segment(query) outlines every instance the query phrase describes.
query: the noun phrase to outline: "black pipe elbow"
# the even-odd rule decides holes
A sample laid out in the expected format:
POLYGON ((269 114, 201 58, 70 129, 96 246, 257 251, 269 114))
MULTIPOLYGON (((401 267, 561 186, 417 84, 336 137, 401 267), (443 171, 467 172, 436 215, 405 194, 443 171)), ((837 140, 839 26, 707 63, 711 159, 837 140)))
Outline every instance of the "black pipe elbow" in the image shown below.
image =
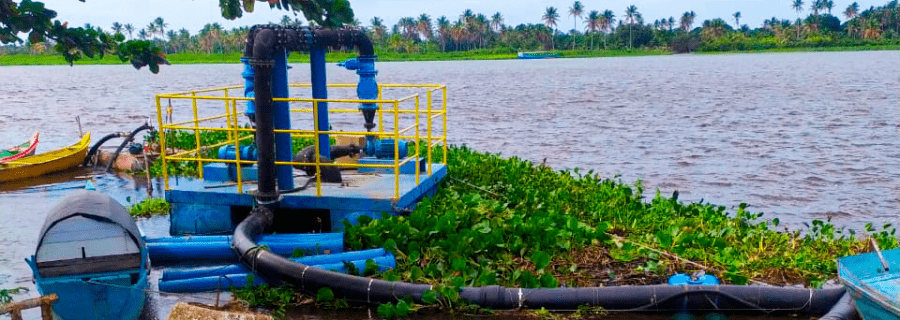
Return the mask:
POLYGON ((352 46, 357 47, 360 56, 374 56, 374 48, 372 43, 366 34, 359 30, 347 29, 341 29, 339 30, 316 30, 314 34, 314 42, 316 47, 331 47, 352 46))

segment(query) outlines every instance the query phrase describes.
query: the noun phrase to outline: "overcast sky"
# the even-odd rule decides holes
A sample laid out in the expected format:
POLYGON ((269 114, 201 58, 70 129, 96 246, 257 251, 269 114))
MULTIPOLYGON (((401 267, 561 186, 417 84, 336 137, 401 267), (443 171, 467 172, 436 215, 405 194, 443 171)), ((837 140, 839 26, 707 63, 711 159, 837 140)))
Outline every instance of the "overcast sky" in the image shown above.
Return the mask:
MULTIPOLYGON (((280 21, 284 14, 293 14, 283 10, 271 9, 263 2, 256 2, 256 11, 232 21, 221 18, 218 0, 87 0, 83 2, 75 0, 46 0, 46 7, 58 11, 58 19, 75 26, 82 26, 87 23, 109 30, 113 22, 130 23, 138 30, 145 27, 156 17, 162 17, 171 29, 187 28, 194 35, 205 23, 218 22, 227 29, 263 23, 280 21)), ((560 13, 559 29, 565 31, 572 29, 575 21, 568 14, 568 9, 574 1, 535 0, 349 0, 357 18, 365 26, 369 26, 371 18, 375 16, 381 17, 389 27, 405 16, 416 16, 426 12, 434 19, 443 15, 454 21, 466 8, 490 16, 498 11, 502 14, 507 25, 517 25, 523 23, 539 23, 546 7, 555 6, 560 13)), ((780 19, 796 19, 796 12, 791 9, 791 0, 582 0, 586 13, 592 10, 612 10, 618 19, 624 15, 625 8, 630 5, 636 5, 646 22, 651 23, 655 20, 672 16, 677 20, 683 12, 693 10, 696 14, 695 27, 708 19, 721 18, 734 25, 732 14, 740 10, 742 17, 740 22, 754 28, 759 27, 765 19, 776 17, 780 19)), ((852 0, 834 0, 833 14, 844 21, 842 13, 852 0)), ((857 0, 862 9, 886 4, 887 0, 857 0)), ((810 0, 804 0, 806 7, 801 14, 807 15, 810 0)), ((579 30, 584 30, 584 25, 579 19, 579 30)))

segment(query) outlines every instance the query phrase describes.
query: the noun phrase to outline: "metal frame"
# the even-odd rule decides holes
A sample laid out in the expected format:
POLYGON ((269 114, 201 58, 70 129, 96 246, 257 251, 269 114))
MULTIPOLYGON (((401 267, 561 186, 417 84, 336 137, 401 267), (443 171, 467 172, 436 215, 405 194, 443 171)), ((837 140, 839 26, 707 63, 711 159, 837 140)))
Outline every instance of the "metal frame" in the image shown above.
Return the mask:
MULTIPOLYGON (((400 167, 409 161, 420 157, 421 125, 423 114, 426 118, 427 174, 432 175, 432 148, 442 144, 443 155, 442 164, 447 165, 447 87, 443 85, 420 85, 380 84, 378 88, 379 96, 377 100, 342 99, 282 98, 273 98, 273 102, 302 103, 310 103, 312 108, 293 108, 289 112, 310 113, 314 121, 313 130, 274 130, 275 133, 289 133, 296 137, 312 137, 314 141, 316 158, 314 163, 276 161, 275 165, 293 165, 316 166, 316 197, 322 196, 322 185, 320 174, 321 166, 336 166, 356 168, 394 168, 394 200, 399 199, 399 183, 400 167), (325 133, 336 133, 328 130, 316 130, 318 126, 317 103, 355 104, 362 103, 371 103, 378 104, 378 131, 368 132, 338 132, 341 134, 363 136, 375 136, 379 138, 414 139, 415 143, 415 155, 402 160, 399 154, 399 144, 394 143, 394 164, 321 163, 319 148, 319 135, 325 133), (391 88, 424 89, 425 92, 412 94, 398 99, 384 99, 384 89, 391 88), (414 114, 414 123, 408 127, 400 128, 400 114, 414 114), (384 113, 393 114, 393 131, 384 131, 384 113), (442 126, 441 135, 434 135, 432 121, 438 117, 442 117, 442 126), (433 98, 435 91, 441 91, 441 109, 434 109, 433 98), (421 93, 426 93, 426 111, 421 111, 421 93), (400 109, 401 102, 414 104, 414 108, 400 109), (411 130, 415 130, 415 134, 406 134, 411 130), (387 111, 382 107, 388 105, 387 111)), ((240 137, 240 132, 256 132, 251 128, 239 128, 238 116, 244 112, 237 112, 237 101, 249 101, 254 99, 236 95, 229 95, 228 90, 242 90, 243 86, 222 87, 156 95, 157 119, 160 130, 159 139, 161 154, 162 168, 165 190, 169 190, 167 161, 182 161, 197 162, 200 178, 203 178, 202 167, 204 163, 228 163, 237 165, 236 181, 239 194, 244 192, 240 166, 244 164, 255 164, 255 161, 239 159, 240 153, 236 152, 235 159, 204 158, 202 154, 202 150, 232 144, 239 150, 241 140, 252 138, 252 136, 240 137), (194 120, 163 124, 162 99, 175 100, 190 100, 194 120), (196 148, 171 155, 166 154, 166 141, 165 134, 167 130, 177 130, 194 131, 196 148), (202 118, 198 116, 197 101, 225 101, 225 114, 202 118), (228 136, 227 141, 207 146, 201 146, 199 131, 226 131, 228 136), (199 123, 224 118, 226 122, 226 128, 202 127, 199 123), (209 95, 219 92, 223 95, 209 95)), ((359 113, 358 109, 330 109, 328 113, 359 113)), ((328 87, 355 88, 357 84, 329 84, 328 87)), ((416 184, 420 182, 420 167, 416 164, 415 169, 416 184)), ((303 83, 289 86, 302 88, 311 87, 311 84, 303 83)))

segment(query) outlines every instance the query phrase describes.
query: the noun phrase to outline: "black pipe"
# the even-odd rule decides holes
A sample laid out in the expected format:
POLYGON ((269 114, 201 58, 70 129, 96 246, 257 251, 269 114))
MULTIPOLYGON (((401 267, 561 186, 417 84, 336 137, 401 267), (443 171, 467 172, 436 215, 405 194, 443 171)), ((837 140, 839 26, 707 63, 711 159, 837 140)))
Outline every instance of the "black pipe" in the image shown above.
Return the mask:
MULTIPOLYGON (((700 311, 781 312, 823 314, 839 300, 844 292, 843 288, 817 290, 800 288, 725 285, 709 286, 684 286, 652 285, 648 286, 628 286, 532 289, 507 288, 498 286, 461 288, 460 298, 478 305, 495 309, 534 308, 544 308, 552 310, 572 310, 582 305, 600 306, 609 311, 658 312, 700 311)), ((423 292, 433 289, 431 285, 391 282, 342 274, 311 267, 285 259, 258 246, 253 239, 264 232, 272 223, 273 214, 264 207, 257 207, 237 226, 231 244, 241 262, 273 284, 289 283, 304 292, 314 294, 319 288, 328 287, 346 300, 370 303, 391 303, 408 295, 420 304, 423 292)))
POLYGON ((258 150, 258 192, 257 197, 258 201, 268 203, 278 198, 275 170, 274 128, 271 74, 274 63, 273 56, 277 40, 275 31, 271 29, 261 29, 253 33, 253 54, 250 63, 254 70, 256 118, 256 142, 258 150))
POLYGON ((258 187, 257 200, 261 203, 270 203, 278 198, 274 151, 273 111, 271 74, 274 63, 273 56, 275 50, 284 49, 291 51, 308 51, 312 48, 350 46, 357 46, 362 56, 374 56, 374 49, 370 40, 362 31, 353 29, 330 30, 314 29, 307 27, 286 27, 275 25, 259 25, 251 28, 245 44, 244 57, 249 58, 254 71, 256 118, 256 141, 259 153, 258 162, 258 187))
POLYGON ((125 137, 129 134, 126 132, 119 132, 117 133, 112 133, 105 136, 93 145, 87 154, 82 164, 83 167, 88 165, 93 157, 101 146, 110 139, 122 137, 125 137))
MULTIPOLYGON (((331 145, 330 150, 331 158, 335 159, 346 156, 352 156, 362 152, 362 148, 354 144, 350 144, 346 145, 331 145)), ((302 149, 295 154, 293 158, 293 162, 310 163, 315 161, 315 146, 311 145, 302 149)), ((294 165, 295 169, 303 170, 309 176, 315 175, 315 166, 294 165)), ((319 159, 323 162, 330 162, 332 159, 319 159)), ((322 169, 329 168, 336 168, 327 166, 326 167, 322 167, 322 169)))
MULTIPOLYGON (((118 156, 125 146, 133 140, 137 133, 143 130, 148 130, 154 128, 148 124, 150 123, 145 123, 145 124, 131 132, 117 149, 110 159, 109 163, 104 171, 108 172, 111 168, 115 162, 118 156)), ((150 168, 145 168, 148 170, 150 168)))
POLYGON ((856 309, 854 304, 849 293, 845 293, 838 302, 833 306, 829 312, 822 316, 819 320, 859 320, 860 316, 856 309))

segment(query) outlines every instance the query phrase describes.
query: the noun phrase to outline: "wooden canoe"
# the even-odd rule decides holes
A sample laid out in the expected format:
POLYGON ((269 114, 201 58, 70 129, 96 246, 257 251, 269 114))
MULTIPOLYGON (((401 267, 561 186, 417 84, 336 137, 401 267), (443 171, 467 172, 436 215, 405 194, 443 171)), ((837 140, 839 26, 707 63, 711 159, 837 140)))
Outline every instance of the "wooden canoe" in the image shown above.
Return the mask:
POLYGON ((16 146, 9 148, 5 150, 0 150, 0 162, 6 162, 16 160, 28 156, 33 155, 35 151, 37 145, 39 141, 39 132, 35 132, 31 138, 26 142, 16 146))
POLYGON ((90 142, 90 132, 87 132, 77 144, 56 150, 28 157, 25 157, 18 160, 0 163, 0 182, 10 181, 37 177, 49 173, 70 169, 78 166, 84 161, 90 142))

